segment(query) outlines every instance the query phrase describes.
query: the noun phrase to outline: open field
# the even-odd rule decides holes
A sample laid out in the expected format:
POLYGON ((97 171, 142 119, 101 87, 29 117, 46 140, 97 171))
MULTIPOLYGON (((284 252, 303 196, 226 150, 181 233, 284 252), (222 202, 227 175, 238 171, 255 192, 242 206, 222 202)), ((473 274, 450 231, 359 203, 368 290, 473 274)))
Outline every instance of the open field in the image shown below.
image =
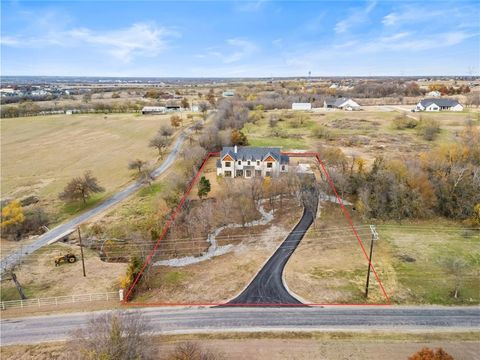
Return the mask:
MULTIPOLYGON (((379 360, 387 359, 396 360, 404 360, 417 351, 424 347, 435 349, 441 347, 457 360, 472 360, 478 353, 478 333, 388 333, 382 332, 354 333, 345 332, 301 333, 281 332, 283 333, 244 333, 173 335, 154 336, 156 359, 165 359, 168 353, 174 350, 175 346, 186 341, 197 343, 203 348, 210 350, 226 359, 237 360, 248 358, 256 360, 275 359, 296 359, 300 360, 315 359, 335 360, 340 359, 379 360)), ((4 346, 0 348, 2 359, 29 359, 33 358, 41 360, 54 359, 67 359, 69 353, 65 351, 65 343, 60 342, 35 345, 18 345, 4 346)))
MULTIPOLYGON (((14 271, 18 280, 22 286, 27 298, 50 297, 78 294, 102 293, 119 290, 119 277, 124 275, 127 264, 123 263, 108 263, 101 261, 97 253, 88 249, 84 249, 86 272, 87 276, 83 278, 82 266, 79 247, 65 244, 59 243, 47 247, 28 256, 18 270, 14 271), (54 258, 73 251, 78 261, 72 264, 64 263, 55 268, 54 258)), ((1 301, 21 299, 12 281, 7 278, 2 279, 1 286, 1 301)))
POLYGON ((339 147, 348 155, 361 156, 369 162, 380 154, 384 156, 410 156, 456 138, 463 129, 466 120, 470 119, 476 124, 480 124, 479 111, 471 110, 463 112, 417 113, 408 112, 407 115, 417 118, 438 120, 441 130, 438 137, 433 141, 424 140, 418 133, 417 129, 396 129, 393 123, 394 119, 402 116, 402 111, 387 110, 380 107, 370 107, 366 110, 350 112, 346 111, 296 112, 274 110, 264 112, 263 119, 258 120, 255 124, 247 123, 243 129, 252 146, 282 146, 284 151, 298 149, 314 151, 321 145, 339 147), (269 124, 270 115, 281 119, 273 129, 269 124), (321 136, 316 136, 315 133, 319 128, 325 130, 321 136))
POLYGON ((104 198, 132 180, 132 171, 127 169, 128 161, 137 158, 157 162, 156 150, 148 147, 148 141, 162 125, 169 124, 169 115, 158 115, 143 117, 136 114, 86 114, 84 115, 60 115, 5 119, 1 119, 2 183, 2 197, 20 198, 29 195, 36 195, 40 197, 40 202, 53 216, 54 223, 59 221, 83 207, 74 205, 64 206, 58 198, 58 194, 70 179, 81 174, 90 169, 105 189, 105 193, 91 199, 90 206, 104 198))
MULTIPOLYGON (((457 224, 443 220, 431 220, 412 223, 389 223, 377 226, 380 241, 374 246, 373 264, 392 302, 400 304, 480 304, 479 264, 480 250, 480 232, 465 229, 457 224), (457 259, 465 261, 465 268, 462 270, 458 298, 454 299, 455 275, 448 270, 446 263, 449 259, 457 259)), ((356 239, 346 221, 340 220, 343 216, 335 205, 323 206, 321 217, 317 221, 317 230, 311 229, 292 257, 286 268, 286 278, 291 290, 310 302, 319 303, 365 303, 364 292, 368 263, 356 239)), ((359 235, 367 251, 369 250, 371 234, 369 228, 356 219, 354 212, 350 210, 359 235)), ((371 272, 369 302, 381 302, 382 297, 373 273, 371 272)))

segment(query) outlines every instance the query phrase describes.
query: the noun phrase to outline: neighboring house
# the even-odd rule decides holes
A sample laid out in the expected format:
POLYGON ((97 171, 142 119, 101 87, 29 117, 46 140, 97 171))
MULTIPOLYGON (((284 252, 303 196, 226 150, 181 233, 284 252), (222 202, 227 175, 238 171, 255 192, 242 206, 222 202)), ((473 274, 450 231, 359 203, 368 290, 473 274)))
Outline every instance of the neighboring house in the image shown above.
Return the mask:
POLYGON ((457 100, 451 99, 424 99, 419 102, 416 107, 416 111, 440 111, 444 110, 453 111, 463 111, 464 107, 457 100))
POLYGON ((292 103, 292 110, 311 110, 312 108, 311 103, 292 103))
POLYGON ((217 161, 217 175, 233 178, 236 177, 250 178, 257 177, 271 177, 278 176, 282 173, 288 172, 289 158, 287 155, 283 155, 280 148, 254 147, 224 147, 220 153, 220 157, 217 161))
POLYGON ((430 97, 440 97, 441 95, 442 94, 438 91, 431 91, 426 94, 426 95, 430 97))
POLYGON ((324 108, 333 108, 347 110, 351 111, 354 110, 358 110, 360 109, 360 105, 350 98, 346 98, 342 97, 340 98, 327 98, 324 102, 324 108))
POLYGON ((231 97, 235 96, 235 92, 232 90, 226 90, 228 91, 224 91, 222 94, 223 97, 231 97))
POLYGON ((162 114, 166 112, 167 111, 166 107, 160 106, 146 106, 142 108, 142 113, 143 115, 150 114, 162 114))

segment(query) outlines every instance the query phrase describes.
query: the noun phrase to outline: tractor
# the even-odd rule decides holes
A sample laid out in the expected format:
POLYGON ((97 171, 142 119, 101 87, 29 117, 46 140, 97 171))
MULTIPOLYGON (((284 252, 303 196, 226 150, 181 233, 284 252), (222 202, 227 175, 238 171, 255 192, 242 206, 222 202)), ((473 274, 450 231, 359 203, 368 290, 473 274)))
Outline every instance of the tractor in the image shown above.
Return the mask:
POLYGON ((73 263, 77 261, 77 260, 76 256, 72 253, 69 253, 62 256, 57 257, 55 260, 55 266, 59 266, 62 262, 69 263, 73 263))

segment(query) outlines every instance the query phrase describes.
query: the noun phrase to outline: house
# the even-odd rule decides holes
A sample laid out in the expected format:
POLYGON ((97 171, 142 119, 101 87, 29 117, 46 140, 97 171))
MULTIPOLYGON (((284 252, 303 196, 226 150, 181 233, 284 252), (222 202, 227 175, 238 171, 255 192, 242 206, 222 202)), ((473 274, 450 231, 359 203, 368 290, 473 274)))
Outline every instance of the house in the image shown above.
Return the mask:
POLYGON ((250 178, 257 177, 271 177, 278 176, 282 173, 288 172, 289 156, 281 154, 280 148, 258 147, 235 147, 224 147, 221 152, 220 157, 217 161, 217 175, 233 178, 236 177, 250 178))
POLYGON ((160 106, 144 106, 142 109, 142 113, 143 115, 150 114, 162 114, 166 112, 166 107, 160 106))
POLYGON ((431 91, 426 94, 426 95, 430 97, 440 97, 441 95, 442 94, 438 91, 431 91))
POLYGON ((311 103, 292 103, 292 110, 311 110, 312 108, 311 103))
POLYGON ((329 98, 325 99, 324 104, 324 108, 333 108, 346 110, 350 111, 354 110, 358 110, 360 109, 360 105, 356 102, 350 98, 340 97, 342 98, 329 98))
POLYGON ((416 111, 440 111, 444 110, 453 111, 463 111, 464 107, 457 100, 451 99, 424 99, 419 102, 416 107, 416 111))
POLYGON ((224 91, 222 94, 223 97, 231 97, 235 96, 235 91, 233 90, 226 90, 228 91, 224 91))

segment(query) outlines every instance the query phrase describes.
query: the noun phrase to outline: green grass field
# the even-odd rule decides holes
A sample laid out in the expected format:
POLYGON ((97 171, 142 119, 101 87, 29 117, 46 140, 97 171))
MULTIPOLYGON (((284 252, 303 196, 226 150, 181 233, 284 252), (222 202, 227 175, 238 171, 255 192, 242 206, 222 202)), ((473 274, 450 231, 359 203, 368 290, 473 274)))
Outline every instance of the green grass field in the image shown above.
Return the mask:
POLYGON ((148 142, 162 125, 169 124, 169 115, 142 116, 137 114, 85 114, 83 115, 66 115, 44 116, 21 118, 1 119, 1 127, 2 177, 1 182, 2 198, 10 197, 17 198, 34 194, 39 196, 42 204, 50 212, 56 214, 57 221, 84 209, 80 203, 64 206, 57 196, 71 178, 81 175, 87 170, 91 170, 107 193, 93 197, 87 206, 92 206, 94 202, 100 201, 106 194, 114 192, 132 180, 133 172, 126 167, 129 161, 137 158, 157 162, 156 150, 148 147, 148 142))

